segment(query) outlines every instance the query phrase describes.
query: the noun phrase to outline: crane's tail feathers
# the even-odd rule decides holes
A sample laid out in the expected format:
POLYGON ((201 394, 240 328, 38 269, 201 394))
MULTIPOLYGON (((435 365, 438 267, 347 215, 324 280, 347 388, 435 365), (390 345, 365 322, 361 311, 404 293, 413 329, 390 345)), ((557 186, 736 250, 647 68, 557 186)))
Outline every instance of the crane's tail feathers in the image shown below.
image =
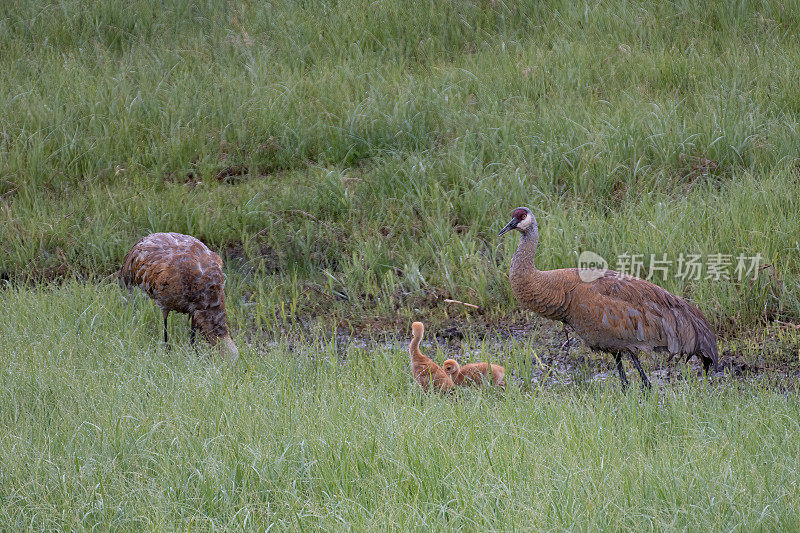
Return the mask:
POLYGON ((704 371, 707 373, 712 365, 715 372, 719 370, 718 357, 718 349, 716 337, 708 322, 703 319, 697 319, 695 326, 698 338, 695 353, 701 357, 703 363, 704 371))
POLYGON ((714 371, 718 371, 718 349, 715 333, 702 313, 696 306, 684 301, 680 312, 676 312, 675 321, 677 327, 676 336, 681 349, 688 359, 696 354, 702 361, 706 373, 713 364, 714 371))
POLYGON ((707 373, 710 367, 713 363, 713 369, 715 372, 719 370, 718 357, 718 348, 715 334, 706 321, 703 322, 704 329, 699 348, 702 355, 704 369, 707 373))

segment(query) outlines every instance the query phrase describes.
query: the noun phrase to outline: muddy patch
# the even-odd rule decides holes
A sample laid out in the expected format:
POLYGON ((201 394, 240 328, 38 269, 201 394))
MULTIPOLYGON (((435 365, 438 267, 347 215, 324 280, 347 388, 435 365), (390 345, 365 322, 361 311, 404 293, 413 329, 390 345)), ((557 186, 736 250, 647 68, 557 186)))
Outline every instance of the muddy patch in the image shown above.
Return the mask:
MULTIPOLYGON (((499 325, 451 321, 437 326, 428 326, 421 347, 425 353, 439 363, 450 357, 462 363, 489 361, 507 366, 506 380, 525 388, 579 386, 608 381, 619 383, 620 379, 613 356, 591 351, 575 333, 558 323, 534 317, 527 317, 499 325)), ((727 382, 797 391, 800 380, 800 335, 786 336, 780 324, 775 322, 749 337, 721 340, 719 370, 704 377, 711 382, 727 382)), ((376 329, 360 330, 349 327, 340 327, 334 330, 316 332, 312 335, 319 348, 334 346, 339 364, 346 364, 354 349, 362 352, 393 350, 406 352, 411 333, 376 329)), ((640 354, 640 360, 653 387, 661 387, 704 376, 700 360, 646 354, 640 354)), ((282 330, 284 338, 298 351, 302 350, 312 357, 316 347, 307 345, 310 331, 306 325, 282 330)), ((629 360, 624 360, 625 371, 632 386, 639 386, 639 375, 629 360)))

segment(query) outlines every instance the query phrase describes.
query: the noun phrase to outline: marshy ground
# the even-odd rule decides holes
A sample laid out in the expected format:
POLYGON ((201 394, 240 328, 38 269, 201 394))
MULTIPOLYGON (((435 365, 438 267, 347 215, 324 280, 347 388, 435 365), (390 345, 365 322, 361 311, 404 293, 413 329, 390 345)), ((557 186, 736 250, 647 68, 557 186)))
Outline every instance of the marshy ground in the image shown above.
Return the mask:
MULTIPOLYGON (((439 361, 452 357, 461 362, 491 361, 511 367, 510 379, 523 389, 563 385, 578 385, 607 380, 619 380, 614 360, 610 355, 592 351, 569 329, 557 323, 528 314, 519 313, 506 323, 489 323, 473 319, 450 319, 442 322, 438 331, 427 331, 428 339, 422 343, 428 355, 439 361)), ((766 328, 758 328, 758 338, 753 331, 747 336, 728 339, 722 343, 720 370, 709 375, 711 381, 734 381, 744 383, 770 383, 777 387, 796 390, 800 371, 800 335, 793 324, 775 324, 766 328)), ((346 362, 350 350, 356 348, 370 351, 384 347, 404 351, 411 335, 399 326, 400 331, 359 331, 355 328, 340 327, 335 331, 318 331, 323 343, 331 343, 335 346, 341 362, 346 362)), ((657 354, 644 357, 647 374, 655 385, 664 386, 702 374, 702 366, 695 357, 685 364, 682 358, 670 358, 657 354)), ((287 337, 310 328, 302 325, 281 330, 287 337)), ((634 368, 626 366, 626 372, 633 372, 636 379, 634 368)))

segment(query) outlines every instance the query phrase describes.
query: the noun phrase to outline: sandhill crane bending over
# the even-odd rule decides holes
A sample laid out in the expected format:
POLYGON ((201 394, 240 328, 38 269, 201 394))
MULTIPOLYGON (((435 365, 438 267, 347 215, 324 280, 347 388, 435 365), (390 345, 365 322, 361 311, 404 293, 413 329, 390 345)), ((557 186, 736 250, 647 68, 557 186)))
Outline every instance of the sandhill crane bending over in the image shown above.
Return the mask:
POLYGON ((667 352, 672 355, 686 355, 686 361, 694 355, 701 357, 706 373, 712 363, 718 369, 718 352, 715 334, 702 313, 696 306, 656 285, 641 279, 622 275, 617 272, 596 270, 584 275, 577 268, 539 271, 534 263, 538 240, 538 225, 532 212, 524 206, 513 211, 512 220, 500 231, 499 236, 513 229, 520 231, 522 237, 511 262, 510 279, 513 292, 518 301, 541 316, 566 323, 594 350, 603 351, 614 355, 623 387, 629 384, 622 365, 622 355, 629 354, 645 386, 650 387, 650 383, 637 357, 637 352, 667 352))
POLYGON ((442 368, 429 358, 420 352, 419 345, 424 333, 424 325, 420 322, 413 322, 412 327, 413 337, 409 345, 410 363, 412 373, 416 382, 427 392, 432 386, 435 390, 442 392, 449 390, 453 387, 453 382, 451 378, 442 368))
POLYGON ((155 301, 162 310, 164 325, 164 342, 170 347, 167 335, 167 317, 171 311, 190 314, 190 342, 194 345, 196 328, 200 331, 212 346, 216 344, 232 363, 238 358, 238 350, 230 335, 226 313, 224 288, 225 278, 222 269, 223 264, 220 256, 212 251, 196 238, 178 233, 153 233, 144 237, 137 242, 125 257, 119 274, 121 282, 129 287, 138 286, 155 301))
POLYGON ((505 370, 503 366, 484 362, 478 363, 472 363, 462 366, 455 359, 448 359, 442 364, 442 368, 451 378, 454 384, 460 386, 475 386, 480 387, 491 380, 494 385, 503 386, 503 379, 505 374, 505 370))

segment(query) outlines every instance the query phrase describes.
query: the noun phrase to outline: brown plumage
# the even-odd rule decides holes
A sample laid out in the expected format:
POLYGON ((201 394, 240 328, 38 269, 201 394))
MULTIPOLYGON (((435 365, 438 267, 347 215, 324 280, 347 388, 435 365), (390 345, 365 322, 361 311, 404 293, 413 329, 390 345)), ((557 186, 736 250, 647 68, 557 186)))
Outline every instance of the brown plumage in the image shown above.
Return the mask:
POLYGON ((623 386, 629 384, 621 362, 624 353, 630 356, 645 386, 651 385, 638 360, 637 352, 666 352, 672 355, 685 355, 687 360, 696 354, 701 358, 706 372, 713 363, 715 370, 718 364, 718 352, 715 335, 703 314, 696 306, 650 282, 611 271, 568 269, 540 271, 535 267, 534 260, 538 242, 538 226, 535 218, 528 208, 521 207, 515 210, 512 219, 499 235, 515 228, 523 234, 511 263, 510 279, 513 292, 518 301, 541 316, 568 324, 594 350, 603 351, 614 355, 623 386))
POLYGON ((424 390, 428 391, 431 387, 437 391, 445 391, 450 390, 453 386, 453 382, 450 376, 447 375, 442 368, 429 358, 420 352, 419 345, 424 333, 424 325, 420 322, 413 322, 412 327, 413 338, 409 345, 410 363, 413 376, 416 381, 424 390))
POLYGON ((129 287, 138 286, 156 302, 162 311, 164 323, 164 342, 169 346, 167 335, 167 318, 170 311, 189 314, 191 329, 191 341, 193 345, 197 328, 212 345, 218 345, 233 363, 238 357, 238 350, 230 336, 226 313, 224 288, 225 278, 222 269, 223 264, 220 256, 212 251, 196 238, 178 233, 154 233, 141 238, 125 257, 119 274, 121 282, 129 287))
POLYGON ((492 383, 499 386, 504 386, 503 379, 505 374, 505 370, 503 366, 495 364, 491 364, 484 362, 476 363, 472 363, 462 366, 454 359, 448 359, 442 364, 442 368, 452 379, 454 384, 460 386, 475 386, 480 387, 485 383, 492 383))

